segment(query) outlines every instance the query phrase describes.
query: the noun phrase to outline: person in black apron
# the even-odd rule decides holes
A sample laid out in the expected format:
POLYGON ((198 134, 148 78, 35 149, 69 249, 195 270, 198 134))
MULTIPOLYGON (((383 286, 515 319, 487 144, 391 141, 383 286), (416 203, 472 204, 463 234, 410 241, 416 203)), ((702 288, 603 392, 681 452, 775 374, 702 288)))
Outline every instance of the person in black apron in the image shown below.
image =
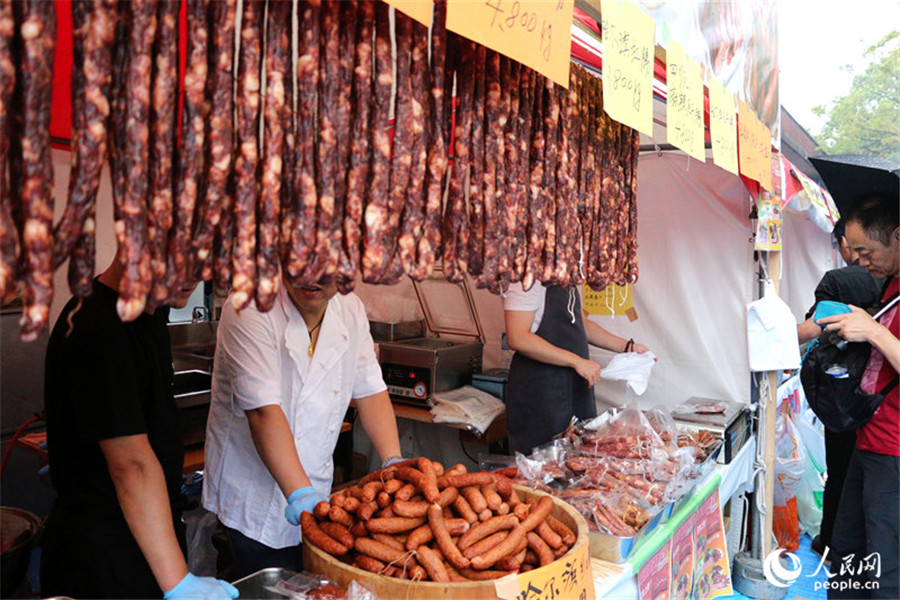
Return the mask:
MULTIPOLYGON (((577 289, 546 285, 544 289, 543 312, 538 329, 532 333, 544 342, 532 339, 531 325, 536 311, 516 308, 505 301, 506 327, 510 348, 516 351, 511 362, 507 390, 507 426, 510 451, 530 454, 533 448, 549 441, 568 426, 573 415, 584 421, 598 415, 592 387, 599 380, 600 365, 589 359, 588 341, 606 350, 646 352, 648 348, 612 334, 591 321, 585 321, 577 289)), ((509 294, 522 296, 542 293, 539 283, 530 292, 512 289, 509 294)))
MULTIPOLYGON (((57 496, 46 523, 42 541, 40 576, 42 595, 84 598, 163 598, 174 600, 189 598, 229 599, 237 597, 238 591, 224 581, 189 574, 185 558, 185 527, 180 518, 184 500, 180 493, 184 451, 179 414, 172 392, 173 369, 168 328, 168 309, 146 310, 131 322, 122 322, 117 313, 118 289, 123 272, 122 262, 118 260, 94 281, 92 296, 68 301, 51 333, 46 354, 44 399, 50 474, 57 496)), ((187 304, 187 293, 173 304, 187 304)))

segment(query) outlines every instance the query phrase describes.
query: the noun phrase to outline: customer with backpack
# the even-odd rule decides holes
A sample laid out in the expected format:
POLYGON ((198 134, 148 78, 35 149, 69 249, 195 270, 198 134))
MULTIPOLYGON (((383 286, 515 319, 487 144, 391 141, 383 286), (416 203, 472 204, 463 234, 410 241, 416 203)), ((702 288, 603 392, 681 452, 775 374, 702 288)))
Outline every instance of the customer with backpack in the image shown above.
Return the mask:
MULTIPOLYGON (((859 264, 857 253, 850 246, 844 234, 846 221, 842 218, 835 223, 832 233, 840 255, 848 266, 827 271, 815 289, 815 302, 806 314, 806 320, 798 325, 798 337, 801 344, 816 338, 822 333, 822 327, 816 324, 813 316, 819 303, 825 301, 835 301, 867 308, 877 303, 881 296, 882 281, 871 275, 867 269, 859 264)), ((824 488, 820 533, 812 541, 811 548, 820 556, 830 547, 835 518, 849 461, 856 441, 856 430, 837 432, 825 426, 824 440, 825 444, 827 476, 824 488)))
MULTIPOLYGON (((859 389, 866 394, 885 394, 875 414, 857 430, 856 447, 850 460, 833 534, 833 555, 831 571, 836 576, 829 581, 828 598, 900 598, 900 458, 900 396, 897 385, 900 368, 900 312, 896 303, 876 320, 865 310, 851 305, 851 312, 822 319, 827 331, 832 331, 848 342, 869 342, 871 352, 859 389)), ((896 296, 900 287, 900 224, 897 194, 868 196, 857 201, 848 216, 845 234, 851 248, 859 253, 859 263, 876 277, 886 279, 882 294, 883 302, 896 296)))

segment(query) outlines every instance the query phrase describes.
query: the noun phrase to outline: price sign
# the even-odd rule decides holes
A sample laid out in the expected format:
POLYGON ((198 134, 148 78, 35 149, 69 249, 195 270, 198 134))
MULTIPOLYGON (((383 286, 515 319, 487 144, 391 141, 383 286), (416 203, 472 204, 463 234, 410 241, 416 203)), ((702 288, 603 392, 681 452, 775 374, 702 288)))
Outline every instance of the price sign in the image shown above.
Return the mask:
POLYGON ((557 600, 566 599, 595 600, 595 593, 589 551, 589 546, 586 542, 581 549, 546 566, 518 575, 512 574, 495 581, 495 590, 498 597, 507 600, 557 600))
POLYGON ((432 18, 432 13, 433 3, 429 1, 417 0, 385 0, 387 4, 402 12, 409 17, 417 21, 426 27, 430 27, 432 18))
POLYGON ((494 50, 539 72, 563 87, 568 87, 571 46, 570 36, 573 14, 574 0, 449 0, 447 8, 447 29, 494 50))
POLYGON ((583 288, 583 308, 590 315, 619 316, 623 315, 628 317, 631 322, 637 319, 637 314, 633 307, 631 283, 623 286, 615 284, 610 284, 601 291, 595 291, 585 284, 583 288))
POLYGON ((735 99, 733 94, 727 92, 720 82, 712 79, 709 84, 710 110, 710 130, 714 163, 731 173, 738 174, 737 135, 737 120, 735 110, 735 99))
POLYGON ((758 164, 756 157, 757 148, 755 142, 756 117, 750 108, 743 100, 738 100, 738 138, 739 142, 738 146, 740 174, 756 181, 760 179, 758 164))
POLYGON ((699 67, 696 63, 688 58, 681 44, 673 41, 667 52, 667 141, 700 161, 705 161, 705 143, 703 109, 703 82, 699 67))
POLYGON ((655 600, 668 597, 670 586, 670 573, 671 539, 661 549, 640 568, 637 575, 639 594, 640 600, 655 600))
POLYGON ((768 127, 762 121, 757 118, 757 133, 756 137, 758 146, 758 153, 760 165, 760 177, 759 181, 763 188, 768 191, 773 191, 771 133, 768 127))
POLYGON ((652 136, 653 116, 652 97, 653 67, 655 44, 655 25, 653 19, 632 3, 621 0, 601 0, 602 20, 604 103, 605 110, 612 119, 652 136))
POLYGON ((709 600, 716 597, 732 595, 733 591, 722 515, 719 504, 718 489, 701 504, 697 511, 694 533, 695 551, 695 581, 693 597, 697 600, 709 600))

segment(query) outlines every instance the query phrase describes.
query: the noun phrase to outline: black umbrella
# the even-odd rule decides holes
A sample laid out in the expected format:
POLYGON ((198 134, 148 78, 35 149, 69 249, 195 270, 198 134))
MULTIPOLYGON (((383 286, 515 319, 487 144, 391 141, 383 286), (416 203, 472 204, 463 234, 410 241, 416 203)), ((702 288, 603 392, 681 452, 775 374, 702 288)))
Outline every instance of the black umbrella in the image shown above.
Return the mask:
POLYGON ((809 157, 810 162, 814 165, 832 196, 841 214, 846 215, 857 198, 864 195, 875 193, 883 194, 889 198, 900 198, 900 166, 879 157, 851 154, 809 157))

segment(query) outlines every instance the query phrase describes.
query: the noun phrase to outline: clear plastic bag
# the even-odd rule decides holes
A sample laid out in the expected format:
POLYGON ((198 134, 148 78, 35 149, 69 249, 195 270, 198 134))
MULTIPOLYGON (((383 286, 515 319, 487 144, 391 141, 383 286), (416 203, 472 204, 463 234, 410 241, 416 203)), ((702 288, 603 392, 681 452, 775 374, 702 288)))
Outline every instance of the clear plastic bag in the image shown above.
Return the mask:
POLYGON ((626 381, 628 386, 638 395, 642 395, 647 389, 651 372, 656 360, 652 352, 639 353, 633 352, 627 352, 616 355, 600 373, 601 378, 609 380, 621 380, 626 381))
POLYGON ((773 532, 780 548, 793 551, 799 547, 800 526, 797 503, 797 495, 804 472, 804 461, 798 446, 796 428, 790 416, 782 413, 777 421, 776 436, 775 475, 773 518, 773 532))

